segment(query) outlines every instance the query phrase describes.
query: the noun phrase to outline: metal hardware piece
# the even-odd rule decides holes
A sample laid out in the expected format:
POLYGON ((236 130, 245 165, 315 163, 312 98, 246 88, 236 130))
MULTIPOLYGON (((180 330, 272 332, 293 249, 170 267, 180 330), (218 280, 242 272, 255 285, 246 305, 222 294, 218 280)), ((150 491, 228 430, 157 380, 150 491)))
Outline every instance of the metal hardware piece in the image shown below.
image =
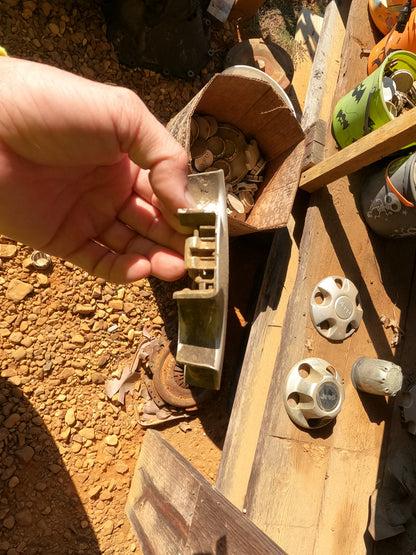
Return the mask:
POLYGON ((207 390, 191 387, 185 383, 183 367, 178 364, 174 354, 176 346, 173 342, 166 342, 152 360, 151 365, 152 380, 147 379, 145 383, 150 395, 157 406, 162 407, 163 402, 173 407, 181 408, 189 410, 197 408, 200 403, 207 397, 207 390), (151 391, 154 386, 155 391, 151 391))
POLYGON ((31 256, 31 260, 36 269, 43 270, 45 270, 49 268, 52 262, 51 259, 50 255, 41 251, 36 250, 32 252, 31 256))
POLYGON ((330 340, 339 341, 348 337, 357 330, 362 319, 363 313, 357 288, 351 281, 343 277, 337 276, 330 276, 322 280, 315 288, 312 294, 310 304, 310 312, 312 321, 315 327, 320 334, 330 340))
POLYGON ((357 359, 352 366, 351 375, 351 379, 354 386, 358 390, 377 395, 388 396, 395 396, 401 389, 403 381, 403 377, 401 367, 389 361, 378 359, 374 359, 364 356, 357 359))
POLYGON ((342 385, 340 377, 334 368, 325 360, 318 358, 308 358, 297 363, 290 371, 287 377, 284 393, 284 400, 286 411, 293 422, 302 428, 313 429, 321 428, 334 420, 339 413, 345 397, 344 389, 342 385))
POLYGON ((177 354, 176 359, 178 363, 184 365, 185 382, 189 385, 211 389, 219 389, 220 385, 224 351, 228 296, 228 231, 226 207, 225 184, 223 170, 188 175, 188 188, 197 205, 197 209, 184 209, 177 211, 181 225, 193 228, 193 235, 187 238, 185 244, 185 266, 192 280, 192 287, 175 292, 173 296, 177 301, 179 325, 177 354))

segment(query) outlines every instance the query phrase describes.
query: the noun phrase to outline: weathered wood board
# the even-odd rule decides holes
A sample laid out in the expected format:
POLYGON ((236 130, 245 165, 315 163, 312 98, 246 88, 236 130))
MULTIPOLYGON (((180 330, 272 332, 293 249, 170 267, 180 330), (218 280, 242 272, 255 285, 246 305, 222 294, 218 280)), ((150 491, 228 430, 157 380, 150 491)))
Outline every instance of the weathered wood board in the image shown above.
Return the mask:
POLYGON ((306 191, 312 192, 330 183, 339 178, 353 173, 413 143, 416 135, 416 121, 413 109, 393 120, 329 157, 303 173, 300 182, 300 187, 306 191))
MULTIPOLYGON (((281 338, 283 322, 289 295, 293 288, 298 264, 298 245, 304 222, 305 212, 309 196, 301 193, 296 200, 292 216, 286 228, 277 230, 271 249, 255 316, 252 326, 228 429, 216 483, 217 488, 241 510, 244 505, 244 501, 262 421, 266 399, 281 338)), ((329 83, 327 77, 338 74, 342 44, 342 39, 345 32, 343 18, 348 2, 341 3, 333 0, 326 10, 322 29, 324 34, 318 45, 312 72, 317 77, 317 81, 306 76, 309 86, 301 125, 306 129, 318 121, 328 120, 336 83, 329 83)), ((296 159, 297 166, 292 173, 298 175, 305 158, 300 149, 306 150, 314 139, 308 136, 305 142, 299 146, 296 159)))
MULTIPOLYGON (((411 492, 414 481, 410 460, 416 460, 414 440, 401 425, 395 400, 356 392, 351 381, 351 366, 361 356, 391 360, 402 365, 408 382, 415 381, 413 364, 416 348, 411 338, 416 316, 414 306, 416 245, 414 240, 388 240, 375 236, 365 225, 359 213, 359 195, 363 174, 331 181, 327 188, 314 192, 307 212, 300 250, 299 268, 283 326, 280 347, 275 363, 268 396, 243 506, 251 520, 291 555, 320 554, 411 553, 416 547, 412 533, 374 543, 368 532, 370 496, 376 487, 388 482, 397 450, 408 453, 404 459, 409 477, 402 479, 411 492), (323 358, 336 368, 342 378, 346 396, 342 410, 334 425, 311 433, 296 427, 287 416, 283 402, 284 383, 288 372, 296 362, 312 356, 323 358), (341 343, 329 342, 314 329, 309 316, 309 299, 316 284, 327 275, 340 275, 351 279, 359 290, 365 316, 357 332, 341 343), (382 315, 396 320, 406 334, 396 349, 393 345, 393 330, 384 328, 380 320, 382 315)), ((370 48, 374 45, 373 29, 368 20, 368 0, 352 0, 349 12, 338 82, 332 105, 363 79, 366 73, 366 59, 361 57, 362 48, 370 48)), ((218 482, 224 493, 231 482, 232 462, 239 460, 232 439, 227 437, 227 449, 218 482)), ((335 153, 335 144, 329 132, 327 139, 327 157, 335 153)), ((259 352, 263 346, 257 344, 256 349, 247 352, 244 364, 250 367, 250 356, 259 352)), ((238 421, 234 421, 232 431, 238 430, 238 421)), ((244 433, 242 429, 236 436, 241 439, 244 433)), ((242 413, 236 413, 243 423, 242 413)), ((411 509, 415 504, 410 497, 411 509)))
POLYGON ((204 555, 213 554, 264 555, 285 554, 282 550, 226 499, 181 455, 156 430, 148 430, 144 439, 132 482, 126 506, 126 512, 140 545, 144 555, 204 555))

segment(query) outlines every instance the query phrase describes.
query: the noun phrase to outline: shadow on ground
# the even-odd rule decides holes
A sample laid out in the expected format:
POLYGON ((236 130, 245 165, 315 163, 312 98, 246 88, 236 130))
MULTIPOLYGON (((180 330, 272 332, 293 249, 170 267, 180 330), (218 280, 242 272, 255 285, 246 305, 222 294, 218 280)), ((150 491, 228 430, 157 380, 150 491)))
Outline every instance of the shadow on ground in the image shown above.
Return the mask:
POLYGON ((19 388, 5 378, 0 378, 0 555, 22 554, 29 555, 60 555, 79 554, 100 555, 98 542, 73 483, 64 465, 56 445, 42 419, 19 388))

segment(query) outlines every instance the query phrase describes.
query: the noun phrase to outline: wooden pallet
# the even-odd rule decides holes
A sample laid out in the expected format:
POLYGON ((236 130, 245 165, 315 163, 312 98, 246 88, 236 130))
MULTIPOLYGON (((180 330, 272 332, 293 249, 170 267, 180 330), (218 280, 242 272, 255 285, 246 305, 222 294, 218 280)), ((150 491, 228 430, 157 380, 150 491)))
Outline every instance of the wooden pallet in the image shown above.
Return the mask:
MULTIPOLYGON (((251 520, 291 555, 333 553, 341 554, 388 553, 411 553, 416 547, 415 536, 411 526, 396 528, 407 533, 374 543, 368 531, 370 498, 377 485, 384 493, 389 487, 404 488, 413 493, 414 474, 403 478, 416 461, 415 442, 401 425, 395 400, 357 393, 351 382, 350 373, 354 361, 362 355, 394 361, 402 366, 406 383, 414 381, 413 372, 414 342, 408 338, 414 325, 414 273, 416 246, 415 240, 387 240, 377 237, 368 230, 359 215, 358 200, 363 175, 344 176, 408 143, 414 132, 413 115, 394 122, 338 153, 328 125, 325 161, 304 172, 300 183, 310 191, 325 186, 311 195, 302 238, 297 276, 289 301, 281 335, 280 345, 270 379, 270 368, 264 365, 268 350, 275 351, 276 345, 268 345, 268 338, 280 292, 279 259, 281 252, 276 243, 272 249, 256 321, 249 342, 216 486, 238 506, 245 509, 251 520), (309 433, 295 427, 287 416, 283 402, 283 391, 286 375, 295 363, 310 356, 323 358, 331 363, 342 376, 346 398, 335 425, 319 432, 309 433), (358 331, 343 343, 332 343, 321 337, 312 326, 309 316, 309 299, 316 284, 327 275, 347 276, 360 290, 364 311, 364 319, 358 331), (268 395, 261 424, 254 420, 258 436, 253 440, 251 410, 254 399, 251 392, 261 390, 264 374, 268 395), (406 334, 397 348, 391 347, 392 331, 385 329, 380 321, 382 315, 396 320, 406 334), (402 463, 393 454, 400 452, 402 463), (249 448, 247 453, 245 439, 247 434, 249 448)), ((352 0, 350 7, 346 2, 334 2, 346 26, 338 79, 329 108, 331 114, 336 101, 360 82, 366 76, 366 59, 360 56, 362 49, 372 48, 374 40, 367 13, 367 0, 352 0)), ((381 539, 388 526, 385 519, 386 505, 380 497, 373 505, 373 527, 381 539)), ((317 114, 329 104, 324 102, 313 112, 317 114)), ((330 72, 323 88, 331 88, 330 72)), ((407 512, 415 503, 410 494, 407 512)))

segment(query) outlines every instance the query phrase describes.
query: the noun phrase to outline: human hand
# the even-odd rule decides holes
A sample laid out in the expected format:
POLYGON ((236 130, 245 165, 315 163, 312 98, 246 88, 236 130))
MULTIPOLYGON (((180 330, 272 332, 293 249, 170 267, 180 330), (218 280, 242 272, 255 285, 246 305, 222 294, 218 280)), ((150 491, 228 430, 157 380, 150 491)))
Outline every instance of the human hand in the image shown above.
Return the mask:
POLYGON ((12 58, 0 57, 0 232, 23 243, 70 261, 91 273, 114 282, 127 282, 140 279, 150 274, 164 280, 174 280, 184 274, 183 249, 185 237, 173 228, 177 209, 194 206, 187 188, 187 154, 159 122, 155 119, 135 93, 127 89, 93 82, 49 66, 12 58))

